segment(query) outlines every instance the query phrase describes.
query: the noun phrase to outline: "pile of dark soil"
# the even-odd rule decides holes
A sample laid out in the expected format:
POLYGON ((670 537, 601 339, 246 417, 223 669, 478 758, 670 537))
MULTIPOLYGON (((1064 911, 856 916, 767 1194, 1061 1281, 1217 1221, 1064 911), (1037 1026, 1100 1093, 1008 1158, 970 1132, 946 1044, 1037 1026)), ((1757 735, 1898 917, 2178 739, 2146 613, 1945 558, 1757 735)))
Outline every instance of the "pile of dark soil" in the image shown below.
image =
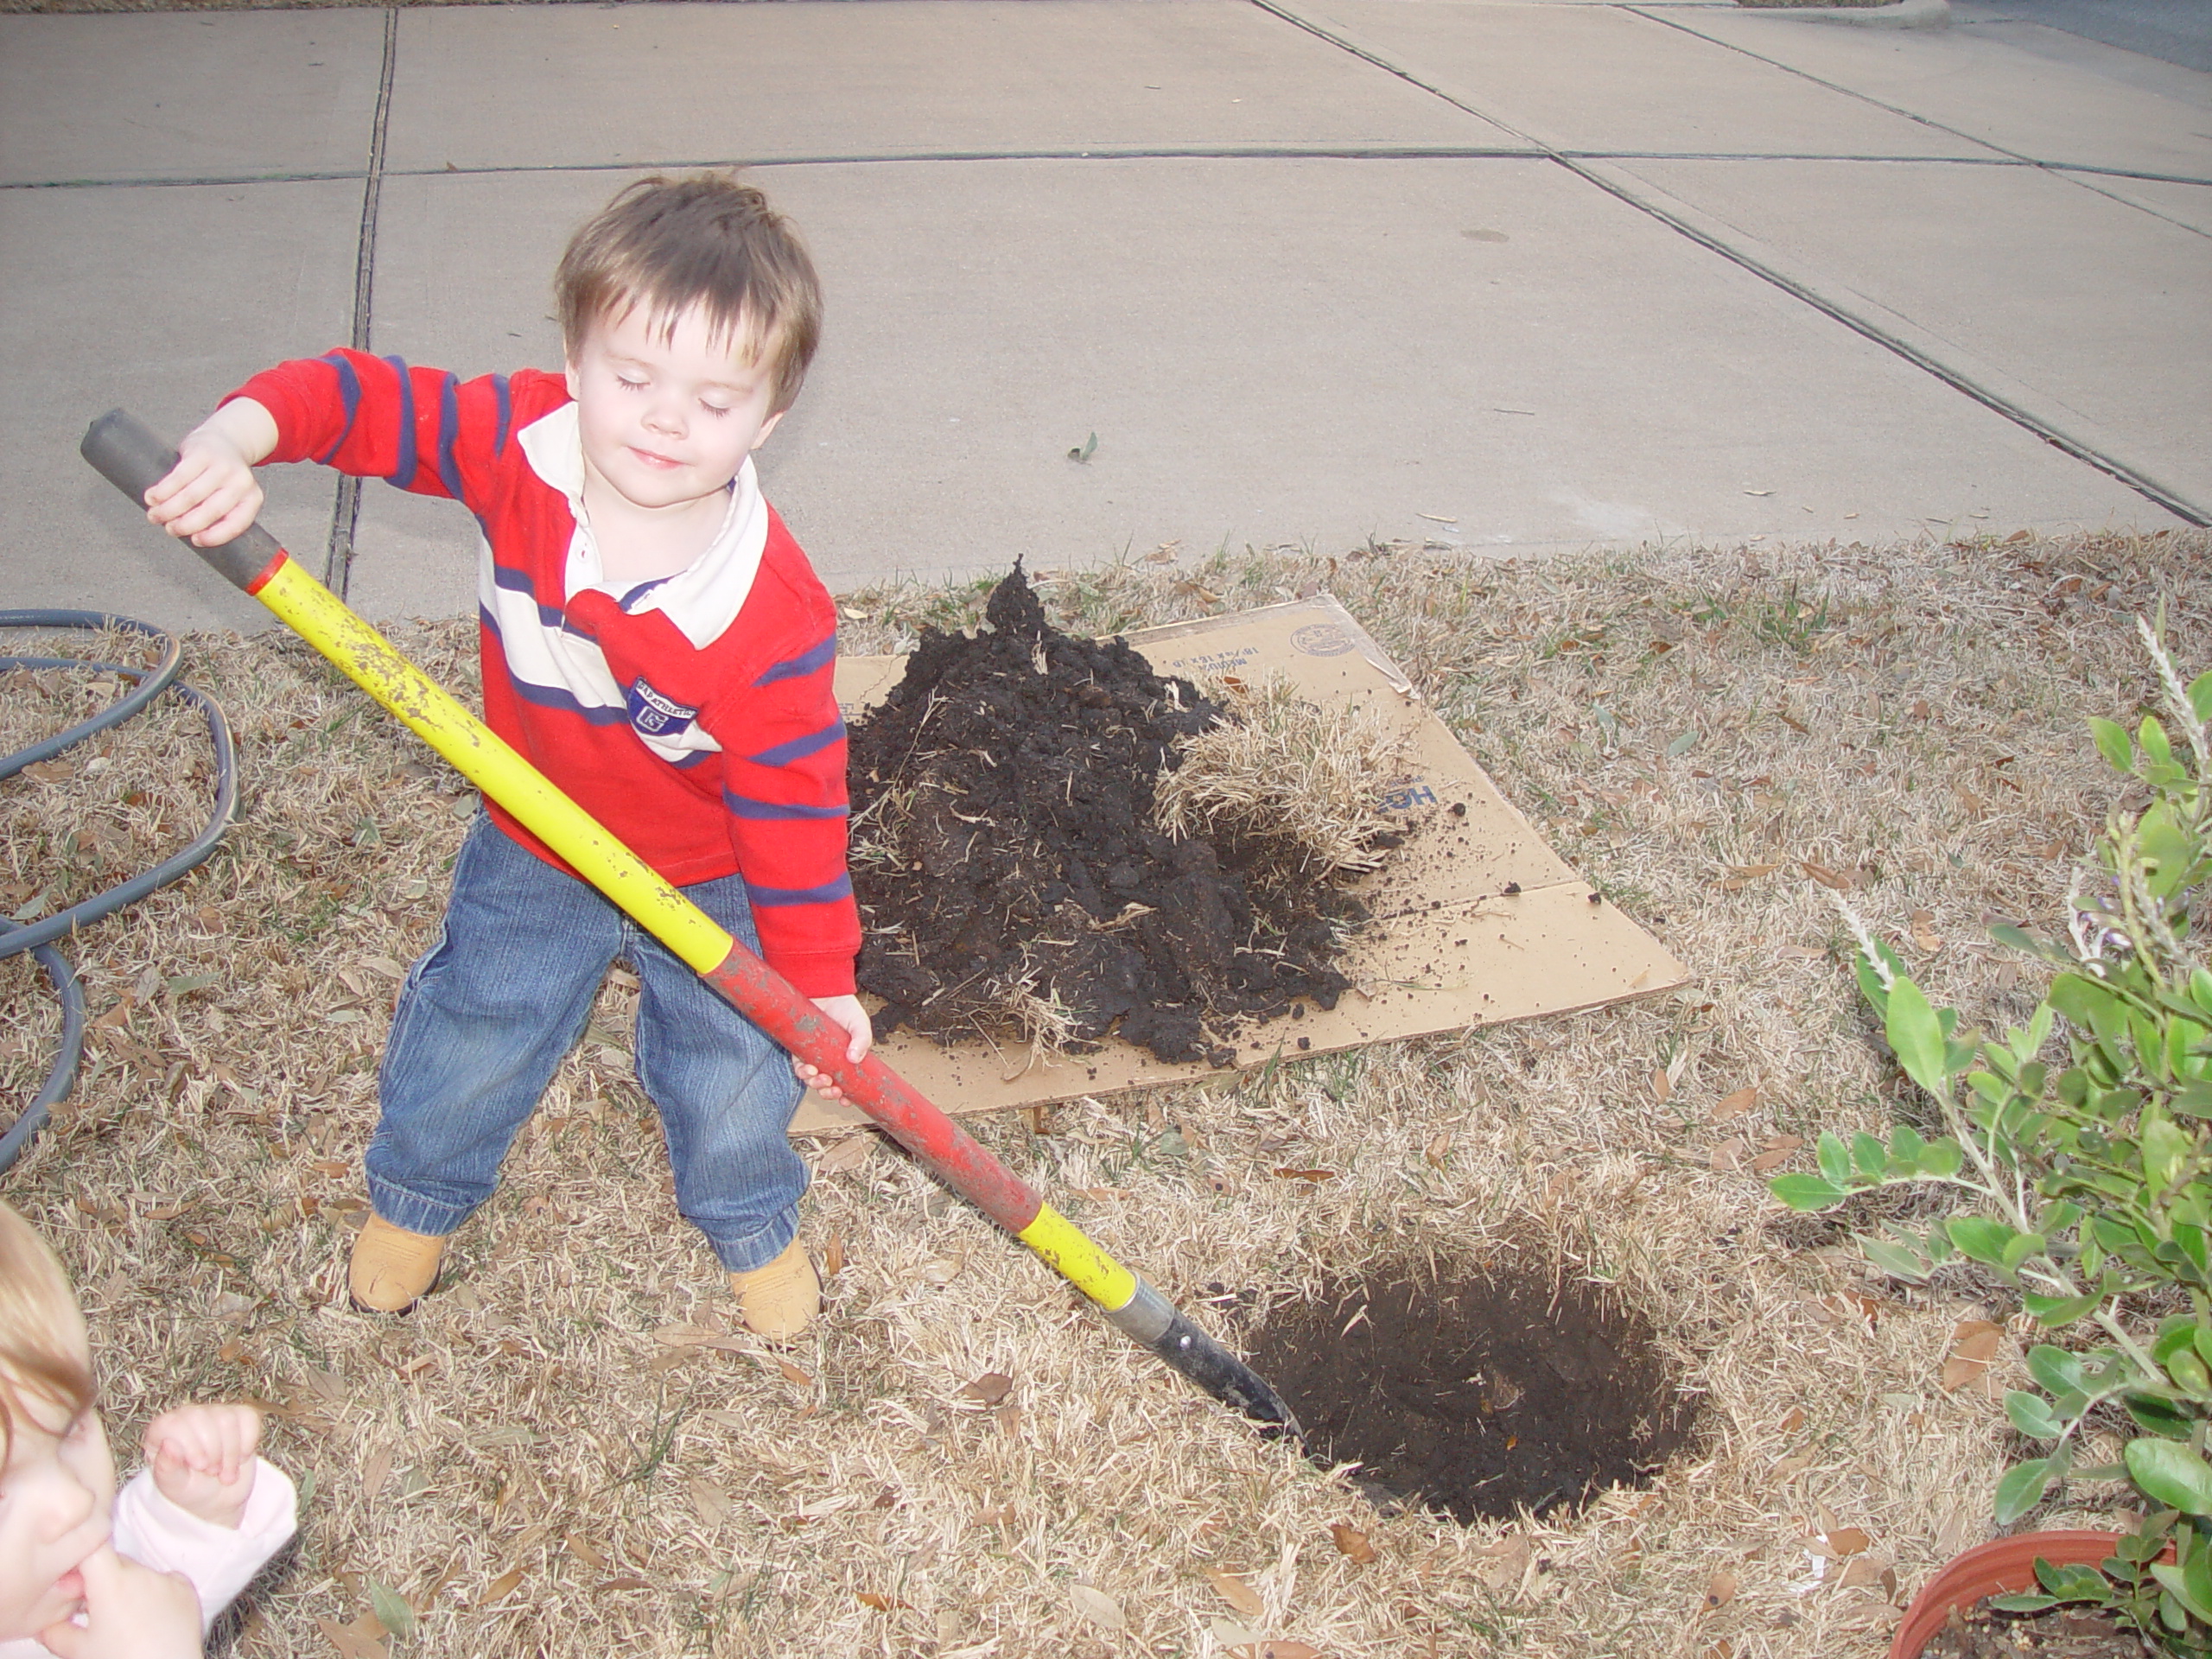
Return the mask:
POLYGON ((854 880, 866 931, 858 971, 861 988, 884 998, 878 1033, 908 1026, 943 1039, 1009 1032, 1077 1052, 1113 1032, 1166 1061, 1234 1062, 1233 1035, 1249 1022, 1304 1012, 1301 997, 1328 1009, 1350 982, 1331 965, 1357 904, 1323 884, 1279 879, 1298 850, 1260 838, 1228 845, 1165 836, 1154 825, 1154 780, 1177 763, 1175 745, 1222 717, 1188 680, 1160 677, 1124 640, 1079 640, 1051 628, 1018 563, 988 601, 987 628, 971 636, 925 629, 899 685, 850 729, 854 880))
POLYGON ((1645 1323, 1609 1304, 1594 1287, 1569 1278, 1554 1286, 1547 1269, 1485 1273, 1434 1285, 1388 1268, 1319 1300, 1278 1311, 1250 1338, 1250 1362, 1294 1408, 1318 1459, 1360 1463, 1363 1482, 1408 1502, 1447 1511, 1461 1521, 1571 1509, 1612 1484, 1642 1485, 1688 1438, 1695 1402, 1679 1392, 1645 1323))

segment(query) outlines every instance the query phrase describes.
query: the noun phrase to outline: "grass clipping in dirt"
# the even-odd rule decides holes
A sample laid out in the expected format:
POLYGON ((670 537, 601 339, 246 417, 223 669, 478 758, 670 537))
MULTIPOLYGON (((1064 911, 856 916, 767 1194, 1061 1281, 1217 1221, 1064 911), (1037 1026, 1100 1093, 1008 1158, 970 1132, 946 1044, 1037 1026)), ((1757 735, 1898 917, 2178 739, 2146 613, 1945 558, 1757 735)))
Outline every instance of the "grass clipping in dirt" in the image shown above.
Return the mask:
POLYGON ((1052 626, 1019 565, 990 592, 984 626, 971 633, 925 628, 899 683, 851 725, 855 885, 866 931, 859 984, 883 999, 879 1031, 911 1026, 948 1043, 1013 1033, 1046 1052, 1083 1052, 1113 1033, 1172 1063, 1208 1057, 1227 1065, 1245 1025, 1287 1014, 1301 996, 1331 1009, 1351 982, 1332 965, 1360 907, 1332 881, 1371 868, 1395 836, 1380 804, 1406 746, 1376 719, 1324 713, 1280 685, 1217 687, 1217 702, 1185 679, 1160 677, 1123 641, 1076 639, 1052 626))
MULTIPOLYGON (((457 1238, 446 1287, 404 1322, 349 1313, 340 1279, 395 981, 431 939, 469 795, 307 650, 276 636, 192 638, 187 675, 229 709, 245 773, 239 822, 208 865, 71 943, 96 1024, 78 1089, 3 1188, 51 1236, 80 1286, 116 1444, 177 1398, 257 1395, 274 1406, 269 1450, 307 1493, 302 1545, 234 1647, 252 1659, 386 1655, 1207 1655, 1272 1638, 1280 1655, 1878 1656, 1903 1598, 1953 1551, 1982 1538, 2012 1437, 1997 1398, 2023 1370, 2011 1305, 1964 1268, 1910 1293, 1872 1275, 1840 1236, 1777 1211, 1763 1178, 1808 1162, 1811 1129, 1883 1126, 1901 1084, 1859 1003, 1828 888, 1839 886, 1936 996, 1984 1024, 2024 1017, 2034 984, 1986 936, 1987 918, 2049 926, 2110 797, 2082 718, 2133 720, 2155 696, 2132 623, 2164 601, 2177 643, 2212 637, 2212 537, 2187 536, 1907 548, 1698 549, 1534 563, 1390 547, 1333 558, 1289 552, 1038 577, 1056 626, 1090 636, 1274 601, 1325 583, 1396 658, 1516 806, 1697 976, 1665 999, 1298 1061, 1183 1087, 971 1122, 979 1137, 1185 1308, 1240 1349, 1349 1275, 1516 1274, 1611 1300, 1646 1327, 1699 1409, 1692 1440, 1648 1478, 1547 1516, 1475 1522, 1376 1509, 1355 1480, 1262 1440, 1073 1303, 1059 1281, 871 1135, 818 1147, 805 1232, 829 1273, 827 1317, 803 1344, 773 1351, 736 1327, 709 1255, 676 1217, 655 1124, 630 1075, 634 986, 619 974, 510 1160, 503 1192, 457 1238)), ((0 793, 0 904, 40 914, 178 845, 201 821, 208 761, 195 715, 171 701, 0 793)), ((973 626, 982 588, 848 594, 849 651, 911 651, 922 628, 973 626)), ((29 1098, 59 1028, 42 974, 21 956, 0 962, 0 1089, 29 1098)), ((105 696, 83 679, 0 696, 0 745, 60 728, 105 696)), ((433 676, 467 692, 474 628, 461 623, 401 635, 433 676)), ((2031 1524, 2105 1520, 2116 1490, 2080 1484, 2031 1524)))

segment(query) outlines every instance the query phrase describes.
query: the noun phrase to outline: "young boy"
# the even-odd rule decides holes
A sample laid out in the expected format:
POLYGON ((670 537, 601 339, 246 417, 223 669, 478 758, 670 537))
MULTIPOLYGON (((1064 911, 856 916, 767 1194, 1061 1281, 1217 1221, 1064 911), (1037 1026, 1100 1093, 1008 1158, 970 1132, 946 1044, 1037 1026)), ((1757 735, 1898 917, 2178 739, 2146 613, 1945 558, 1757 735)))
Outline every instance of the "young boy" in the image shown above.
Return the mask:
POLYGON ((148 1465, 118 1493, 114 1465, 96 1402, 86 1325, 60 1262, 29 1224, 13 1208, 0 1203, 0 1659, 198 1659, 205 1629, 296 1529, 296 1498, 290 1479, 256 1455, 263 1419, 247 1405, 190 1405, 167 1411, 149 1424, 144 1439, 148 1465))
MULTIPOLYGON (((804 555, 759 492, 751 458, 795 398, 819 335, 817 278, 797 233, 757 191, 720 175, 632 184, 572 238, 556 277, 567 369, 469 380, 343 349, 255 376, 181 443, 180 466, 147 493, 152 522, 200 545, 221 545, 251 524, 261 501, 255 464, 306 459, 466 504, 483 530, 479 592, 486 721, 609 830, 836 1020, 857 1063, 872 1041, 852 976, 861 931, 846 867, 845 736, 832 688, 836 613, 804 555)), ((662 1116, 682 1213, 702 1231, 728 1273, 748 1328, 772 1338, 796 1336, 818 1311, 819 1281, 796 1232, 807 1171, 785 1137, 804 1082, 818 1082, 493 803, 463 843, 440 938, 405 979, 379 1075, 381 1117, 365 1158, 373 1213, 351 1255, 350 1294, 363 1309, 402 1313, 435 1286, 446 1238, 493 1192, 505 1150, 584 1025, 606 969, 625 957, 642 982, 635 1041, 638 1076, 662 1116)))

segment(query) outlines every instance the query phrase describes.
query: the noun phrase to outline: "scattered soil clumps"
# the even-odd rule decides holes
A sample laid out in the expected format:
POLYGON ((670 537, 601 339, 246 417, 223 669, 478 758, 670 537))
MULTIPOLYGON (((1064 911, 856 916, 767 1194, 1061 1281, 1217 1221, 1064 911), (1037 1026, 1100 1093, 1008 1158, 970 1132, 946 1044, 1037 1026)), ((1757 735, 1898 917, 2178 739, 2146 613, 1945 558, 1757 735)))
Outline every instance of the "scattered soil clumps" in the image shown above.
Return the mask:
POLYGON ((865 930, 859 984, 885 1000, 878 1032, 909 1026, 944 1040, 1013 1031, 1038 1046, 1080 1052, 1112 1032, 1168 1062, 1234 1063, 1236 1034, 1247 1022, 1303 1013, 1301 998, 1329 1009, 1350 982, 1331 964, 1359 906, 1311 873, 1305 850, 1275 836, 1171 836, 1155 821, 1155 780, 1178 765, 1178 744, 1217 725, 1224 711, 1186 679, 1160 677, 1125 640, 1079 640, 1051 627, 1018 563, 987 603, 988 628, 970 636, 925 628, 899 684, 851 727, 852 867, 865 930))
POLYGON ((1319 1300, 1277 1311, 1250 1338, 1250 1363, 1273 1383, 1300 1418, 1313 1456, 1325 1462, 1356 1461, 1374 1494, 1447 1511, 1461 1521, 1573 1509, 1611 1484, 1643 1485, 1688 1436, 1694 1402, 1680 1393, 1647 1325, 1571 1277, 1554 1286, 1547 1266, 1520 1270, 1479 1273, 1433 1286, 1419 1283, 1412 1268, 1383 1268, 1319 1300))

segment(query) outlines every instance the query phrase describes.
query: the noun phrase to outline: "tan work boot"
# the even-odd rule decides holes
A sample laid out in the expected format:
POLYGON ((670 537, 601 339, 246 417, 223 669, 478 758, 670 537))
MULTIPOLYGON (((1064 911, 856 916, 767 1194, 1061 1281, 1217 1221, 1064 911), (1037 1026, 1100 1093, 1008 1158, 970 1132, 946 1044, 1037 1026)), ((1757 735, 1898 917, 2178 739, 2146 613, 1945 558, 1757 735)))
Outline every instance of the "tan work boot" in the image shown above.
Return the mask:
POLYGON ((413 1233, 372 1215, 354 1242, 351 1255, 348 1289, 353 1306, 359 1312, 404 1313, 434 1288, 439 1277, 445 1238, 413 1233))
POLYGON ((744 1325, 757 1334, 776 1339, 788 1339, 798 1336, 812 1324, 820 1309, 820 1283, 815 1269, 801 1242, 795 1238, 776 1259, 760 1268, 728 1274, 730 1285, 740 1303, 744 1325))

